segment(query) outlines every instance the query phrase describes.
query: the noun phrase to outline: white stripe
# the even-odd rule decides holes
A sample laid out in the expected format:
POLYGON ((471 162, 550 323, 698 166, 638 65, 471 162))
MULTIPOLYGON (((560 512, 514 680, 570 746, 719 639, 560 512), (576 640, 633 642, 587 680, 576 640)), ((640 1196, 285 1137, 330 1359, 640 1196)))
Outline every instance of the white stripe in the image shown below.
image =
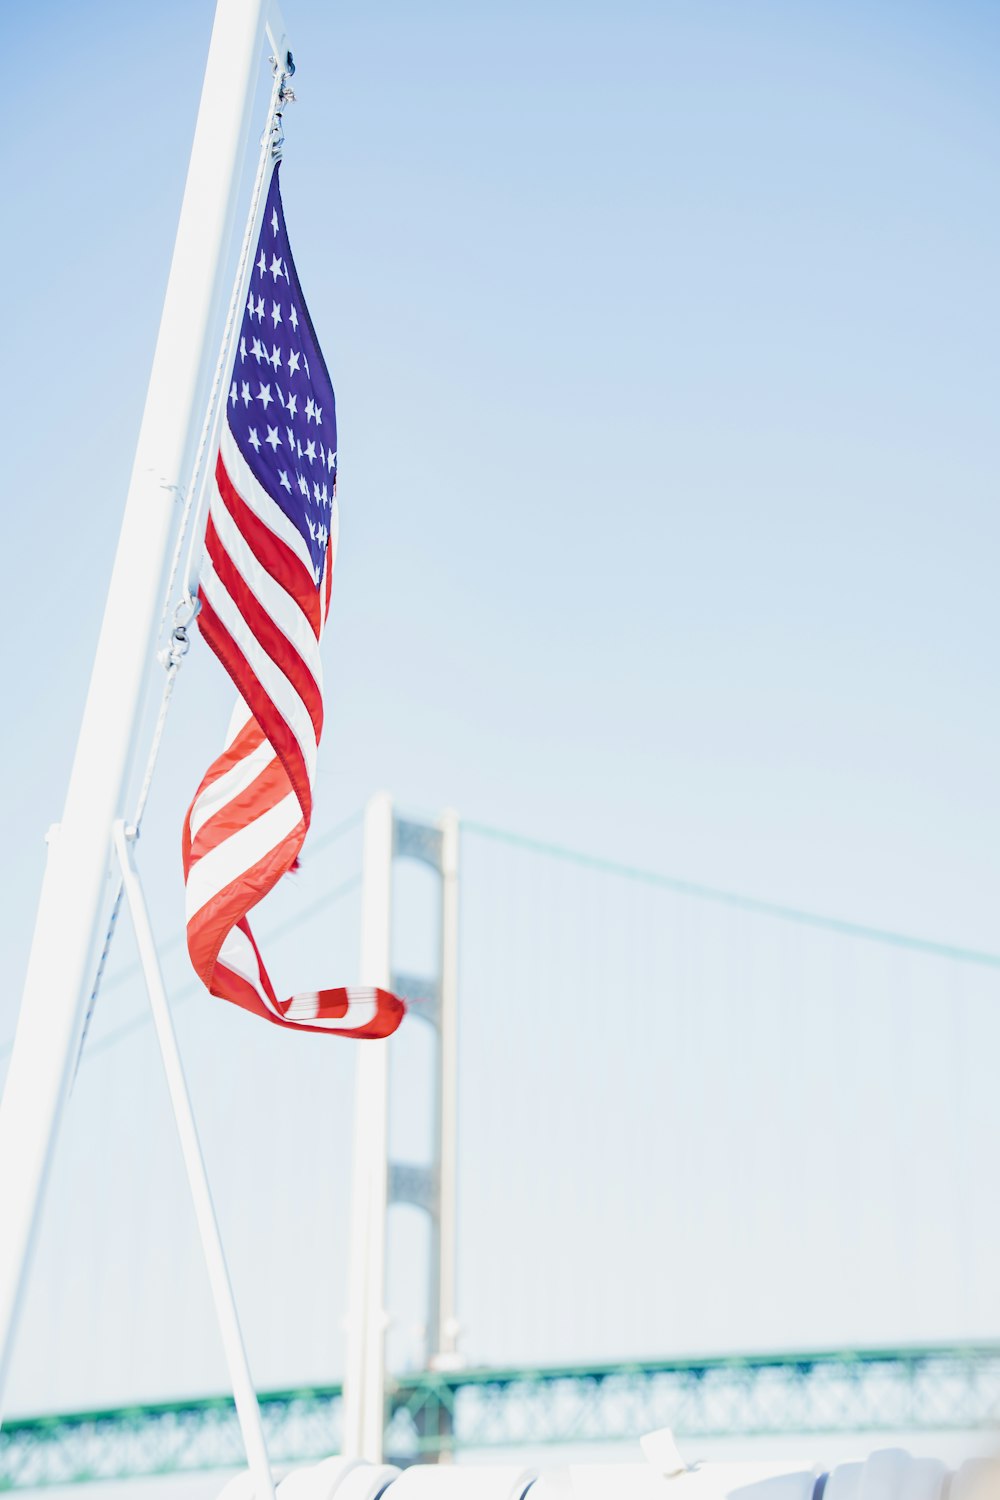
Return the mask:
POLYGON ((237 700, 230 720, 224 744, 224 749, 228 749, 243 728, 252 719, 252 712, 241 695, 237 692, 237 700))
POLYGON ((218 961, 226 967, 251 984, 262 1001, 273 1014, 280 1016, 281 1012, 272 1002, 262 982, 262 969, 252 942, 239 928, 233 927, 220 950, 218 961))
POLYGON ((255 988, 259 988, 261 979, 260 966, 253 944, 238 927, 233 927, 225 940, 219 953, 219 961, 249 983, 255 988))
POLYGON ((319 997, 316 992, 298 994, 292 998, 284 1015, 285 1020, 332 1030, 349 1031, 360 1030, 369 1025, 378 1012, 378 1002, 373 990, 366 988, 348 988, 347 993, 349 1010, 342 1018, 318 1018, 319 997))
POLYGON ((272 531, 302 562, 311 578, 316 581, 316 573, 308 547, 302 535, 258 481, 241 455, 227 420, 222 426, 220 449, 225 467, 236 490, 260 521, 272 531))
POLYGON ((285 1013, 285 1019, 302 1024, 311 1023, 316 1016, 319 1008, 319 996, 317 992, 305 992, 292 997, 285 1013))
POLYGON ((261 744, 208 786, 197 798, 191 809, 190 828, 192 839, 207 821, 247 788, 266 767, 277 758, 269 741, 264 739, 261 744))
POLYGON ((284 1020, 297 1024, 318 1026, 326 1029, 358 1031, 369 1025, 377 1013, 378 1003, 373 990, 369 988, 347 988, 348 1012, 341 1018, 318 1018, 319 996, 318 992, 305 992, 292 997, 284 1013, 273 1004, 262 983, 262 969, 253 945, 241 930, 234 927, 227 937, 219 954, 219 962, 250 984, 270 1011, 284 1020))
POLYGON ((259 644, 234 601, 219 578, 210 559, 206 554, 201 581, 202 590, 215 612, 242 652, 259 683, 292 732, 301 749, 310 786, 314 784, 317 747, 316 735, 309 713, 294 686, 259 644))
POLYGON ((322 672, 318 642, 312 626, 293 597, 262 566, 245 540, 218 494, 213 497, 210 513, 221 543, 237 570, 264 610, 301 658, 322 692, 322 672))
POLYGON ((215 896, 267 855, 292 833, 301 820, 301 810, 295 793, 290 793, 259 817, 251 821, 196 861, 189 873, 186 885, 186 913, 188 922, 215 896))

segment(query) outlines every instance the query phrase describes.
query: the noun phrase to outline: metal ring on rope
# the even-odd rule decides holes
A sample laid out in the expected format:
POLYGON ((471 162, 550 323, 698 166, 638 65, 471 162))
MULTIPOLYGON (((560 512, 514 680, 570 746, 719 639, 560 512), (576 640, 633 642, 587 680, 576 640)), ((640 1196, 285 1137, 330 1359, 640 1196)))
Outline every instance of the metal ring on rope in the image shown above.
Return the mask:
POLYGON ((175 629, 179 627, 187 627, 191 625, 200 611, 201 605, 200 600, 193 594, 186 592, 178 602, 175 608, 173 617, 175 629))

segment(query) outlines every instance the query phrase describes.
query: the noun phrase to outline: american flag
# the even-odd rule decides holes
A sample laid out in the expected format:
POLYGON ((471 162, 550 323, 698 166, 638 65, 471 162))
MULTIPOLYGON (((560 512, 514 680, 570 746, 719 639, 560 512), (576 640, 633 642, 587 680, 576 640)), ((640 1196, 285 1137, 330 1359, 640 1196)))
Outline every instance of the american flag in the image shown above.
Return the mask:
POLYGON ((296 863, 310 824, 323 709, 320 640, 328 612, 337 538, 337 438, 333 387, 300 288, 284 222, 277 164, 270 182, 227 401, 211 497, 199 591, 201 633, 227 671, 239 695, 225 748, 206 773, 186 816, 183 841, 188 947, 194 967, 211 992, 279 1025, 364 1037, 383 1037, 396 1030, 404 1005, 382 989, 334 988, 278 999, 247 921, 248 913, 296 863))

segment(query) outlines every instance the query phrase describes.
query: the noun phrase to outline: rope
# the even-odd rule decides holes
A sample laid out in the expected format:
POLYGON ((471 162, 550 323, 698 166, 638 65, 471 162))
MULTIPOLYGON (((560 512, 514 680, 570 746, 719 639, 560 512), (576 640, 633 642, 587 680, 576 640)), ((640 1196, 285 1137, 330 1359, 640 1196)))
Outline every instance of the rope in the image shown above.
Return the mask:
MULTIPOLYGON (((229 364, 238 310, 242 305, 243 290, 268 164, 280 157, 284 141, 282 119, 284 105, 295 98, 289 87, 290 59, 283 65, 272 57, 274 77, 242 243, 219 351, 189 482, 183 488, 184 501, 156 639, 160 638, 171 616, 171 607, 187 534, 195 518, 185 568, 183 591, 172 610, 173 624, 167 644, 156 654, 167 673, 131 825, 132 837, 139 835, 159 755, 177 675, 190 646, 189 628, 199 610, 193 573, 200 518, 207 489, 206 457, 217 426, 220 390, 229 364)), ((122 902, 123 886, 119 880, 87 1008, 74 1070, 75 1081, 113 941, 122 902)))
POLYGON ((653 872, 472 821, 462 820, 461 827, 464 832, 516 848, 682 895, 735 907, 750 913, 817 928, 841 935, 901 948, 958 962, 1000 969, 1000 954, 935 941, 828 916, 653 872))

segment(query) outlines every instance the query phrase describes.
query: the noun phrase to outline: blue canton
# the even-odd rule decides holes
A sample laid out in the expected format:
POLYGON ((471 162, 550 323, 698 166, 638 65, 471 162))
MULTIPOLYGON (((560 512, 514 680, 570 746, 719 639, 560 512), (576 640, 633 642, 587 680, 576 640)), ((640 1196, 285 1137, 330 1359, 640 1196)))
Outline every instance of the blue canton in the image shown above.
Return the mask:
POLYGON ((310 554, 317 584, 321 577, 330 526, 337 466, 337 443, 334 392, 301 290, 289 244, 279 188, 279 163, 272 174, 228 397, 228 422, 239 451, 258 481, 302 535, 310 554))

